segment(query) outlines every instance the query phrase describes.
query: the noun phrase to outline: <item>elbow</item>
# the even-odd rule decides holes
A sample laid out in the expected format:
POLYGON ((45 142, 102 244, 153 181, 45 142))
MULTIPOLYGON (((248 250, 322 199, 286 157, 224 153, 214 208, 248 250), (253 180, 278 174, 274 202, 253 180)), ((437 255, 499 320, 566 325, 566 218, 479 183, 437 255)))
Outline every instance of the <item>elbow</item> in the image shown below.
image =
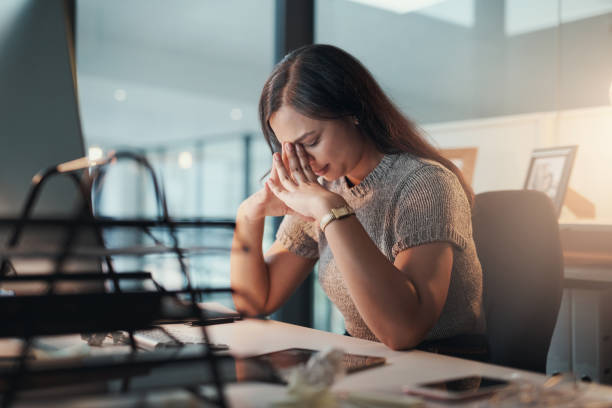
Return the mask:
POLYGON ((246 302, 244 300, 240 295, 235 295, 234 293, 233 297, 232 295, 233 299, 234 306, 236 310, 240 315, 244 316, 248 316, 252 315, 255 311, 255 309, 246 302))
POLYGON ((236 311, 243 316, 249 317, 263 315, 265 307, 261 301, 248 294, 244 293, 233 292, 232 297, 236 311))
POLYGON ((411 347, 402 342, 389 341, 385 341, 384 344, 389 348, 394 351, 402 351, 410 349, 411 347))
POLYGON ((432 316, 434 315, 425 316, 421 313, 415 313, 414 315, 406 316, 400 319, 385 322, 385 324, 378 327, 379 330, 375 334, 379 340, 392 350, 399 351, 413 349, 423 342, 430 331, 434 326, 439 316, 432 316))
POLYGON ((232 296, 234 303, 235 308, 237 312, 246 317, 252 317, 265 316, 271 314, 276 310, 270 307, 266 299, 261 299, 245 294, 239 294, 235 292, 232 296))
POLYGON ((411 349, 418 345, 419 342, 407 339, 401 338, 390 337, 383 340, 381 340, 386 346, 392 350, 397 351, 402 351, 411 349))
POLYGON ((379 337, 380 341, 392 350, 396 351, 400 351, 412 349, 416 347, 420 342, 422 342, 425 336, 425 333, 418 333, 414 331, 410 330, 391 330, 391 331, 379 337))
POLYGON ((263 307, 259 306, 255 306, 250 304, 241 303, 234 300, 234 304, 237 312, 244 317, 256 317, 266 315, 268 314, 263 307))

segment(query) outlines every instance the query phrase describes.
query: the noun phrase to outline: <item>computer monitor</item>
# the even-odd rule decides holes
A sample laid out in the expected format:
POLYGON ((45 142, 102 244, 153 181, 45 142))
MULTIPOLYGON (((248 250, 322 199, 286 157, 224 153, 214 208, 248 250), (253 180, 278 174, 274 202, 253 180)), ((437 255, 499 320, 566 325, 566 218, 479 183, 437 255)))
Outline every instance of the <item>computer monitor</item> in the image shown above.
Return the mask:
MULTIPOLYGON (((1 0, 0 5, 0 217, 14 217, 18 215, 26 197, 32 177, 40 170, 56 164, 84 156, 85 152, 76 93, 70 0, 1 0)), ((43 190, 35 209, 35 215, 64 215, 73 209, 77 193, 74 184, 62 177, 51 180, 43 190)))

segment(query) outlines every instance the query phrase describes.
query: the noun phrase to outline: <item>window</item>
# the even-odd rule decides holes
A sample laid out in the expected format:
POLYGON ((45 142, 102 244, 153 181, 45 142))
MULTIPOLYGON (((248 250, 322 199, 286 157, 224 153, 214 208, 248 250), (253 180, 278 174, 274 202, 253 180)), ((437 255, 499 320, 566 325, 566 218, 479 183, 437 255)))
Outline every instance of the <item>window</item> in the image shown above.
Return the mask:
MULTIPOLYGON (((257 114, 257 104, 261 88, 273 65, 274 0, 265 0, 256 2, 200 0, 182 0, 171 2, 143 0, 94 2, 81 0, 77 2, 76 52, 79 94, 83 127, 87 146, 109 150, 131 150, 146 156, 151 163, 166 193, 170 215, 174 217, 194 217, 233 218, 240 202, 250 193, 261 187, 258 181, 270 163, 270 156, 262 153, 267 148, 260 132, 257 114)), ((144 170, 130 163, 116 165, 109 171, 96 207, 100 214, 116 217, 153 217, 158 215, 152 183, 144 170)), ((229 282, 229 262, 226 254, 196 257, 190 261, 194 280, 209 285, 227 286, 229 282)), ((136 261, 127 259, 116 260, 125 268, 145 267, 156 271, 156 278, 171 286, 181 284, 176 274, 178 264, 170 257, 152 257, 136 261)), ((180 237, 185 244, 198 245, 206 244, 229 248, 231 234, 185 231, 180 237)))

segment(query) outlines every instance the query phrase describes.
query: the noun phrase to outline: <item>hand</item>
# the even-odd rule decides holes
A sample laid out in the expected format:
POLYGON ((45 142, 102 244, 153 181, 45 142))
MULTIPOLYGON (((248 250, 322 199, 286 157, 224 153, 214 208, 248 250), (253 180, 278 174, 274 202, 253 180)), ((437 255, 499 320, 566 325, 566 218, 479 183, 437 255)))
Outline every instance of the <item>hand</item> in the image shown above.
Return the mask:
POLYGON ((283 157, 278 153, 273 154, 273 163, 272 176, 266 183, 269 188, 275 195, 279 199, 294 212, 300 214, 306 219, 318 220, 332 208, 346 204, 343 198, 339 195, 329 191, 318 183, 317 178, 310 166, 304 149, 300 144, 296 145, 287 142, 283 147, 283 157))
MULTIPOLYGON (((253 194, 242 203, 238 211, 238 217, 242 216, 246 218, 247 221, 252 222, 265 218, 267 216, 283 216, 288 214, 302 216, 298 214, 289 207, 272 192, 267 182, 263 188, 253 194)), ((278 176, 273 167, 272 171, 269 179, 278 181, 278 176)), ((312 219, 308 219, 309 221, 313 221, 312 219)))

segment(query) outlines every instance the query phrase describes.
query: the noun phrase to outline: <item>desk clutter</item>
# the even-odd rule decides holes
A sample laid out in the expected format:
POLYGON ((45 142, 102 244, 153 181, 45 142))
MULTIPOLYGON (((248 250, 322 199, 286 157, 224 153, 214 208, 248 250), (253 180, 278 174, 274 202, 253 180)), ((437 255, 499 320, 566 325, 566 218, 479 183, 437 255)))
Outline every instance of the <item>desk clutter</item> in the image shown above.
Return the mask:
MULTIPOLYGON (((208 294, 232 293, 230 288, 197 287, 193 284, 188 261, 189 254, 232 249, 210 247, 184 248, 179 241, 177 231, 182 228, 233 230, 235 223, 225 220, 173 220, 168 213, 165 196, 150 165, 144 157, 129 152, 116 152, 106 159, 95 162, 83 158, 51 167, 35 175, 19 217, 0 220, 0 235, 4 244, 0 252, 0 314, 2 321, 0 332, 4 347, 0 363, 0 389, 3 407, 9 406, 24 396, 42 394, 55 387, 78 392, 89 390, 112 392, 113 383, 121 391, 210 384, 213 391, 198 397, 217 406, 227 406, 222 386, 223 382, 236 380, 235 359, 228 355, 216 355, 228 347, 210 342, 206 328, 210 324, 232 322, 242 316, 232 311, 220 310, 199 301, 208 294), (108 219, 94 216, 92 192, 101 188, 107 169, 119 160, 131 160, 146 170, 154 186, 159 217, 155 219, 108 219), (34 217, 37 199, 53 178, 69 178, 79 193, 77 202, 65 204, 74 207, 73 215, 55 218, 34 217), (181 287, 169 289, 156 280, 151 272, 140 270, 118 271, 114 261, 116 256, 144 257, 152 254, 173 257, 179 266, 181 287), (105 241, 105 233, 122 229, 150 238, 154 245, 142 245, 143 239, 133 239, 135 245, 111 247, 105 241), (50 337, 77 336, 76 354, 64 356, 60 350, 44 349, 41 339, 50 337), (197 344, 186 346, 184 341, 158 324, 190 323, 199 334, 197 344), (116 349, 117 353, 80 354, 77 349, 100 346, 111 338, 116 344, 127 343, 128 348, 116 349), (170 340, 158 343, 177 347, 153 347, 154 352, 142 352, 144 341, 157 329, 170 340), (189 374, 179 381, 166 373, 172 365, 189 374)), ((243 363, 242 378, 273 378, 273 372, 253 362, 243 363)))
MULTIPOLYGON (((0 219, 0 238, 4 244, 0 251, 0 314, 3 323, 0 327, 0 394, 3 408, 24 401, 52 401, 56 398, 147 392, 163 390, 188 390, 200 402, 222 407, 228 406, 224 388, 227 383, 256 382, 287 385, 293 372, 312 360, 322 362, 315 350, 293 349, 262 355, 233 357, 229 345, 211 341, 206 328, 214 324, 230 324, 242 318, 240 314, 216 302, 201 302, 205 295, 231 294, 231 288, 196 287, 190 273, 189 255, 233 250, 212 245, 207 234, 198 234, 198 245, 185 246, 179 239, 178 231, 183 228, 233 232, 236 223, 226 220, 174 219, 169 216, 164 194, 151 167, 144 158, 134 154, 119 152, 100 162, 92 162, 84 158, 50 167, 35 176, 19 218, 0 219), (101 188, 107 168, 119 160, 132 160, 147 170, 155 190, 159 219, 116 219, 94 216, 92 192, 101 188), (49 179, 64 177, 73 181, 80 194, 72 216, 50 218, 34 217, 37 199, 49 179), (181 280, 180 287, 167 288, 157 279, 159 275, 146 270, 118 270, 115 262, 118 257, 144 258, 152 255, 170 257, 178 264, 181 280), (297 358, 287 365, 289 355, 297 358)), ((384 364, 385 358, 348 354, 343 354, 342 374, 384 364)))

